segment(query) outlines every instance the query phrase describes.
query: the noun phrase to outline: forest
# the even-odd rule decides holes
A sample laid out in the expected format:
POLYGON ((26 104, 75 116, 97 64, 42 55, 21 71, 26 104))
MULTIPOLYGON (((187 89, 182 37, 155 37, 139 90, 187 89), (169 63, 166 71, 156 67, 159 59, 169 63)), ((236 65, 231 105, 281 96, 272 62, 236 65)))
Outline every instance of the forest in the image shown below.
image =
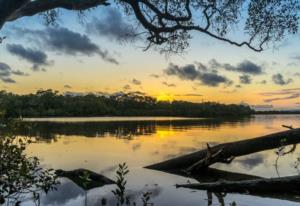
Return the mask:
POLYGON ((101 95, 89 94, 83 95, 61 94, 56 91, 50 90, 40 90, 33 94, 27 94, 21 95, 3 91, 0 92, 0 108, 5 117, 68 117, 91 116, 172 116, 195 117, 221 117, 225 115, 236 116, 240 116, 253 114, 255 112, 249 106, 233 104, 222 104, 214 102, 208 102, 196 103, 185 101, 157 101, 155 98, 138 93, 120 93, 112 95, 101 95))

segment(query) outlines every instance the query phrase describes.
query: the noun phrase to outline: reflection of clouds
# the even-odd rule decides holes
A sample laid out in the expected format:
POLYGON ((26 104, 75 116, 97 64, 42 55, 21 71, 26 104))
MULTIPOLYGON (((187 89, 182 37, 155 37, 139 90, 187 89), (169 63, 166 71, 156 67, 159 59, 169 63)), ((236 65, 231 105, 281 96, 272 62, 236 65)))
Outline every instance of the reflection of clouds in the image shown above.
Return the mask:
POLYGON ((264 161, 264 156, 261 154, 254 154, 256 155, 252 155, 249 157, 237 160, 235 161, 237 162, 246 169, 250 170, 259 165, 263 163, 264 161))
POLYGON ((109 174, 117 170, 118 166, 118 164, 111 166, 101 170, 100 173, 100 174, 104 175, 109 174))
POLYGON ((44 205, 67 205, 67 202, 71 200, 71 199, 75 200, 78 199, 79 196, 84 196, 84 192, 80 187, 76 186, 76 184, 71 181, 67 179, 61 179, 61 184, 56 188, 59 190, 55 191, 49 192, 46 197, 43 197, 41 202, 43 206, 44 205))
POLYGON ((132 145, 132 150, 135 151, 136 151, 141 148, 141 143, 136 143, 132 145))

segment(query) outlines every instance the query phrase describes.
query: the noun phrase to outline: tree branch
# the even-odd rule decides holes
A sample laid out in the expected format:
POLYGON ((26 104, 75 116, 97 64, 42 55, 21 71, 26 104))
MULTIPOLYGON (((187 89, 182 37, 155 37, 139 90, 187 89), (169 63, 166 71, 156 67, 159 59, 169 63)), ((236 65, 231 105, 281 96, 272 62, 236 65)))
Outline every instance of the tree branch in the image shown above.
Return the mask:
POLYGON ((96 7, 102 5, 106 6, 110 4, 105 0, 53 0, 37 0, 27 4, 20 9, 18 10, 10 16, 7 20, 8 21, 12 21, 25 16, 31 16, 47 11, 58 8, 61 8, 69 10, 84 10, 96 7))

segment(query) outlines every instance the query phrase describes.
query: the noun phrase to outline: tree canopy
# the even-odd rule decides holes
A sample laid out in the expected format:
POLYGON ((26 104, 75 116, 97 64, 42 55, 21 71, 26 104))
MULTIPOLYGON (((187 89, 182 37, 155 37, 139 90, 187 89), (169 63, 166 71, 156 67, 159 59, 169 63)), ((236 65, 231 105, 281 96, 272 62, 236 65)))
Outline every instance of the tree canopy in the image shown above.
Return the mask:
POLYGON ((165 101, 158 101, 154 98, 136 93, 119 93, 111 95, 97 95, 93 94, 79 95, 75 95, 69 94, 63 95, 51 90, 41 90, 34 94, 19 95, 2 91, 0 93, 0 110, 4 112, 6 117, 43 117, 66 116, 150 116, 183 116, 192 117, 231 116, 248 115, 255 112, 248 106, 244 105, 228 104, 229 105, 212 102, 195 103, 184 101, 175 101, 171 102, 165 101))
MULTIPOLYGON (((232 44, 239 47, 244 46, 258 52, 262 51, 271 43, 277 42, 283 39, 287 34, 294 34, 298 32, 300 1, 296 0, 0 0, 0 30, 6 22, 13 21, 26 16, 32 16, 38 14, 43 14, 48 23, 54 22, 58 17, 57 9, 75 10, 81 12, 98 7, 115 7, 123 13, 125 17, 132 16, 135 22, 131 22, 136 29, 134 35, 142 36, 147 43, 146 49, 158 45, 163 52, 180 52, 187 48, 193 32, 205 34, 212 38, 232 44), (245 39, 241 40, 236 37, 232 37, 231 31, 235 28, 246 34, 245 39)), ((4 39, 0 38, 0 42, 4 39)))

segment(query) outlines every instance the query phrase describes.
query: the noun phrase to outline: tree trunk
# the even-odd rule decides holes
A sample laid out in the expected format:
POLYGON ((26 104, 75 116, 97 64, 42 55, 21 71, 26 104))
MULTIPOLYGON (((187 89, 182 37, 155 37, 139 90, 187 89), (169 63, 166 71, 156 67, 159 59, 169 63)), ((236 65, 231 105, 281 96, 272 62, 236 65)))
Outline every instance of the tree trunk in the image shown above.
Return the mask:
POLYGON ((271 194, 280 193, 281 195, 286 194, 300 194, 300 175, 295 176, 285 177, 274 178, 258 179, 251 180, 233 181, 221 181, 210 183, 186 184, 176 185, 176 187, 180 187, 193 189, 206 190, 212 192, 225 192, 236 193, 259 194, 266 194, 270 193, 271 194))
MULTIPOLYGON (((234 157, 242 156, 258 152, 272 149, 287 145, 296 144, 300 142, 300 128, 276 133, 260 137, 228 143, 221 144, 209 148, 210 153, 219 153, 217 158, 213 159, 209 162, 204 165, 207 167, 212 164, 218 162, 222 162, 227 159, 234 157)), ((163 171, 185 170, 200 161, 207 159, 208 149, 204 149, 197 152, 178 157, 162 162, 145 167, 151 169, 163 171)))

